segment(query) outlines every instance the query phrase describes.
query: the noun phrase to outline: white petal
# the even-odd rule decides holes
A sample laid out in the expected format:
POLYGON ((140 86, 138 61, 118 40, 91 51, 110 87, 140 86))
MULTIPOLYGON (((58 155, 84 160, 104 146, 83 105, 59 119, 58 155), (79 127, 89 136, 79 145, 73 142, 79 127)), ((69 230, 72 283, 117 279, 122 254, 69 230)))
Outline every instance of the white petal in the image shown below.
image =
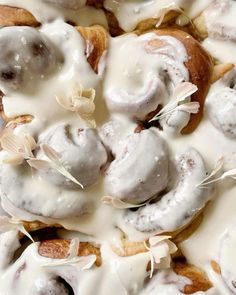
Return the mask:
POLYGON ((75 238, 71 240, 68 254, 69 254, 68 258, 72 258, 77 256, 78 255, 79 245, 80 243, 79 238, 75 238))
POLYGON ((15 165, 19 165, 23 163, 24 159, 25 158, 21 155, 12 155, 14 156, 9 156, 3 159, 2 162, 2 163, 6 164, 15 165))
POLYGON ((42 160, 38 159, 30 159, 28 160, 27 161, 27 162, 32 168, 43 171, 47 170, 51 168, 51 165, 49 161, 42 160))
POLYGON ((19 151, 23 151, 24 150, 24 146, 22 144, 22 139, 18 136, 14 134, 10 133, 12 134, 7 134, 1 137, 0 141, 1 143, 2 149, 10 153, 19 154, 19 151))
POLYGON ((186 102, 188 103, 184 103, 180 105, 175 108, 175 111, 184 111, 189 113, 193 113, 195 114, 199 112, 200 105, 199 102, 186 102))
POLYGON ((227 178, 228 177, 235 178, 236 176, 236 168, 229 170, 223 173, 221 177, 221 179, 227 178))
POLYGON ((60 165, 61 164, 59 158, 60 157, 59 153, 56 152, 53 148, 46 144, 42 144, 40 147, 45 155, 53 162, 60 165))
POLYGON ((175 88, 172 96, 176 102, 180 102, 185 100, 186 98, 190 96, 198 90, 197 86, 192 83, 188 82, 184 82, 179 84, 175 87, 175 88))

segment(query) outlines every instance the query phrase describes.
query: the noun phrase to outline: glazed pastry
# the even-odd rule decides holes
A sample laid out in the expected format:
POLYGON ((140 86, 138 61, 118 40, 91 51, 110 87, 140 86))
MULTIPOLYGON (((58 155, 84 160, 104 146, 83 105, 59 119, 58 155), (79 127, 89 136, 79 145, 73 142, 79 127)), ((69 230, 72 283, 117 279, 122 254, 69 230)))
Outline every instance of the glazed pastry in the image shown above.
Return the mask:
POLYGON ((104 7, 113 13, 117 19, 120 26, 124 31, 133 31, 138 27, 147 30, 154 26, 158 23, 161 17, 161 22, 164 15, 164 22, 174 21, 179 14, 184 13, 190 18, 193 18, 199 15, 211 2, 211 0, 204 1, 182 0, 170 1, 172 0, 164 0, 156 2, 149 0, 144 2, 137 0, 120 1, 106 0, 104 3, 104 7), (129 15, 129 18, 127 19, 126 15, 129 15))
POLYGON ((211 120, 215 127, 221 131, 227 137, 235 139, 236 133, 235 103, 236 97, 235 81, 236 77, 235 69, 228 73, 220 80, 215 83, 212 87, 211 93, 209 95, 206 103, 207 107, 207 111, 209 114, 211 120))
POLYGON ((235 63, 235 58, 233 53, 235 49, 235 40, 236 34, 234 25, 234 21, 236 14, 236 5, 234 0, 228 0, 220 1, 214 0, 212 3, 194 22, 198 31, 202 37, 207 38, 203 41, 203 45, 212 55, 214 57, 221 62, 231 63, 235 63))
POLYGON ((0 59, 0 72, 1 88, 5 93, 5 89, 9 88, 16 89, 21 87, 30 80, 38 79, 47 75, 52 72, 56 65, 58 59, 60 60, 49 40, 35 29, 27 27, 9 27, 7 28, 2 28, 0 32, 0 46, 2 47, 0 59))
POLYGON ((197 186, 206 177, 206 170, 204 162, 200 155, 196 150, 189 148, 184 152, 177 155, 172 163, 173 167, 171 167, 172 174, 171 185, 166 194, 158 197, 156 202, 152 202, 152 204, 148 204, 134 212, 128 211, 124 214, 124 223, 134 227, 137 230, 143 232, 162 232, 160 231, 172 232, 179 228, 183 227, 187 223, 192 220, 194 216, 202 209, 210 198, 210 191, 207 189, 203 189, 197 186))
POLYGON ((105 190, 106 194, 125 201, 129 203, 141 203, 149 199, 166 188, 168 179, 168 159, 167 150, 165 144, 161 138, 154 130, 149 129, 141 132, 132 134, 122 141, 115 155, 115 159, 106 171, 105 182, 105 190), (145 157, 146 152, 144 147, 148 141, 148 154, 145 157), (143 162, 144 156, 146 163, 146 167, 143 166, 143 162))
POLYGON ((229 226, 235 216, 235 183, 236 147, 234 127, 235 60, 229 49, 234 47, 234 3, 230 1, 197 0, 123 1, 85 1, 38 0, 37 4, 31 1, 0 0, 0 95, 1 99, 0 170, 0 295, 58 294, 103 295, 155 295, 191 294, 202 295, 228 295, 229 289, 235 294, 233 263, 234 231, 229 226), (199 24, 208 29, 202 34, 199 24), (207 45, 218 44, 212 49, 207 45))
POLYGON ((164 105, 168 103, 167 97, 172 93, 173 87, 184 81, 190 81, 198 86, 198 91, 191 96, 191 101, 196 101, 200 103, 200 109, 197 115, 192 115, 190 122, 185 119, 182 128, 182 133, 190 133, 196 128, 202 118, 204 100, 210 84, 212 69, 212 61, 209 56, 191 36, 181 31, 173 29, 163 29, 137 36, 133 34, 122 36, 111 41, 111 47, 109 55, 109 65, 105 77, 105 84, 104 93, 109 111, 117 113, 127 113, 129 116, 144 120, 148 114, 156 110, 159 105, 164 105), (133 59, 128 61, 123 56, 133 55, 133 59), (126 75, 121 75, 123 71, 126 75))

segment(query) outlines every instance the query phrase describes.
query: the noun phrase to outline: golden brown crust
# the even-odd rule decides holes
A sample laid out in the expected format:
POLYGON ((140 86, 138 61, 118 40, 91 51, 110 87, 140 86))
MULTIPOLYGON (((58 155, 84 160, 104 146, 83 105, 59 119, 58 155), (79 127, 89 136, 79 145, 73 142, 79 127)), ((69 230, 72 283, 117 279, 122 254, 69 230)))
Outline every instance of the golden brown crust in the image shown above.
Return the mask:
MULTIPOLYGON (((156 25, 159 19, 160 18, 149 18, 151 19, 146 19, 140 22, 137 26, 135 30, 137 30, 141 32, 144 32, 148 30, 155 29, 156 29, 156 25)), ((175 25, 175 21, 178 16, 179 16, 181 12, 176 10, 171 10, 167 12, 163 19, 161 25, 160 23, 160 27, 163 27, 175 25)))
POLYGON ((85 53, 87 57, 87 59, 89 63, 96 73, 98 70, 98 64, 100 60, 100 59, 107 48, 108 46, 108 40, 107 31, 103 27, 98 25, 93 25, 95 26, 88 27, 84 27, 78 26, 76 27, 78 31, 86 41, 86 51, 85 53))
POLYGON ((112 250, 119 256, 123 257, 132 256, 137 254, 144 253, 148 251, 146 247, 145 246, 144 242, 135 242, 124 239, 122 239, 120 247, 114 246, 112 246, 112 250))
MULTIPOLYGON (((38 252, 41 256, 56 259, 61 259, 66 258, 68 257, 69 249, 71 241, 70 240, 60 239, 55 239, 51 240, 47 240, 40 243, 38 250, 38 252)), ((95 244, 87 242, 80 242, 78 251, 77 255, 80 256, 96 255, 97 258, 95 263, 97 267, 101 265, 101 255, 99 246, 95 244)))
POLYGON ((213 61, 209 54, 204 50, 198 41, 197 41, 189 34, 180 30, 171 28, 164 28, 166 29, 153 30, 158 35, 168 35, 174 37, 184 44, 189 58, 185 63, 185 65, 189 72, 189 80, 198 87, 198 91, 191 96, 191 101, 196 101, 200 103, 200 108, 198 114, 192 114, 190 120, 188 124, 181 132, 183 134, 188 134, 192 132, 196 129, 202 118, 204 106, 205 98, 207 94, 209 87, 211 83, 211 79, 213 70, 213 61))
POLYGON ((173 267, 174 272, 178 275, 183 276, 191 280, 193 284, 188 284, 184 286, 183 290, 180 290, 185 294, 192 294, 196 292, 202 291, 206 291, 212 287, 212 284, 204 271, 197 267, 193 265, 189 264, 185 262, 175 262, 174 266, 173 267))
POLYGON ((215 273, 216 271, 217 274, 221 274, 221 270, 220 266, 216 261, 212 260, 211 260, 211 266, 215 273))
MULTIPOLYGON (((202 223, 203 217, 203 212, 199 212, 201 213, 194 217, 194 218, 191 222, 184 227, 180 229, 180 230, 170 234, 173 238, 173 242, 177 244, 182 242, 187 239, 193 234, 200 225, 202 223)), ((168 233, 167 234, 168 236, 168 233)))
POLYGON ((23 26, 23 25, 35 27, 40 25, 40 24, 31 13, 25 10, 25 9, 13 7, 2 5, 0 5, 0 26, 23 26))

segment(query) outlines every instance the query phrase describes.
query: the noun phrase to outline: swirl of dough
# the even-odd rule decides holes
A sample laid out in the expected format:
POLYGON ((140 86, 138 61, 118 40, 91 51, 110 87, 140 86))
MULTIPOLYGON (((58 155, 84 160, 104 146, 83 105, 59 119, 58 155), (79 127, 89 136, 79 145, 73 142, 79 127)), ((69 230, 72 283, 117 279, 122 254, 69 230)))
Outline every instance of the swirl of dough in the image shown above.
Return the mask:
POLYGON ((111 164, 106 172, 105 181, 105 190, 107 194, 125 201, 133 203, 140 203, 147 200, 156 194, 162 191, 166 187, 168 179, 168 157, 167 149, 164 142, 155 130, 156 129, 147 129, 149 130, 144 130, 139 133, 134 133, 129 135, 121 141, 120 146, 116 150, 115 159, 111 164))
POLYGON ((5 27, 0 29, 0 44, 1 48, 0 57, 0 81, 3 91, 5 88, 18 89, 27 82, 34 79, 43 78, 47 74, 52 71, 56 64, 56 54, 54 49, 49 40, 44 35, 33 28, 27 27, 5 27))
POLYGON ((209 114, 210 119, 214 126, 222 132, 227 137, 235 139, 236 137, 236 88, 236 73, 235 69, 228 73, 220 80, 216 82, 207 98, 206 103, 207 111, 209 114))
MULTIPOLYGON (((35 161, 35 169, 31 169, 29 165, 25 162, 21 165, 16 166, 2 163, 0 171, 0 182, 1 180, 0 193, 4 209, 14 203, 14 207, 24 212, 42 216, 59 219, 60 218, 77 217, 92 211, 96 201, 99 183, 98 180, 102 172, 103 165, 107 163, 107 153, 95 130, 91 129, 79 130, 63 124, 51 128, 43 133, 39 137, 39 143, 54 150, 60 167, 61 166, 82 184, 86 188, 83 189, 68 178, 58 172, 58 170, 49 162, 53 159, 48 158, 44 152, 43 145, 39 148, 35 150, 36 159, 30 159, 35 161), (40 167, 40 160, 46 160, 46 165, 40 167)), ((4 151, 1 151, 0 156, 4 158, 4 151)))
POLYGON ((200 154, 194 148, 188 148, 186 151, 176 155, 173 162, 172 177, 172 181, 173 185, 171 189, 154 203, 145 206, 134 212, 130 211, 131 210, 125 212, 123 218, 125 226, 129 225, 142 232, 167 231, 174 231, 188 223, 201 209, 209 199, 209 190, 201 188, 197 186, 206 175, 206 170, 204 162, 200 154))
POLYGON ((174 37, 168 36, 158 36, 153 32, 139 36, 132 34, 125 35, 111 40, 110 49, 108 59, 108 66, 105 78, 104 87, 104 94, 108 108, 113 112, 124 113, 129 116, 141 119, 145 119, 146 115, 156 109, 159 104, 165 103, 168 97, 168 90, 171 90, 171 84, 177 84, 188 79, 188 71, 183 63, 187 58, 187 54, 184 45, 174 37))
MULTIPOLYGON (((39 140, 39 144, 47 144, 59 154, 60 161, 67 171, 75 177, 85 187, 90 186, 96 182, 101 174, 101 171, 107 161, 107 153, 105 148, 98 137, 97 132, 93 129, 89 129, 79 130, 68 125, 62 124, 54 127, 40 135, 39 140)), ((43 178, 48 180, 56 185, 74 188, 75 184, 67 179, 54 169, 47 169, 49 170, 39 172, 43 178)), ((47 158, 41 149, 37 153, 36 158, 38 159, 47 160, 47 158)))

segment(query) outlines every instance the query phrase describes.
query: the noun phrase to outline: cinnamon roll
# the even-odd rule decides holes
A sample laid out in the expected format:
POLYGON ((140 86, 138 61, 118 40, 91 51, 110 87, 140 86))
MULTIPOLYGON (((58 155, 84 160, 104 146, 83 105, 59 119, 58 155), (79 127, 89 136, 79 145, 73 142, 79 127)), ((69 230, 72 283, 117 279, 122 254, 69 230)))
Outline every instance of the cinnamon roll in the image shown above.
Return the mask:
POLYGON ((193 218, 205 205, 210 198, 210 193, 209 189, 204 189, 197 186, 206 177, 206 170, 204 162, 200 154, 194 148, 189 148, 184 152, 177 155, 172 163, 171 171, 172 171, 171 181, 172 185, 168 189, 169 191, 165 194, 159 196, 156 201, 146 205, 133 212, 129 210, 125 212, 122 222, 125 229, 126 225, 133 227, 137 230, 143 232, 159 232, 164 231, 169 232, 173 232, 177 229, 182 227, 187 223, 193 219, 193 218))
POLYGON ((109 65, 105 77, 105 82, 104 93, 109 111, 117 113, 125 113, 132 118, 137 118, 144 121, 148 114, 156 110, 159 105, 165 105, 168 101, 168 97, 173 91, 173 87, 185 81, 190 81, 198 86, 198 91, 192 95, 191 101, 196 101, 200 103, 200 109, 197 115, 192 115, 190 122, 189 118, 183 120, 182 126, 179 128, 184 133, 190 133, 196 128, 200 121, 203 113, 204 100, 210 84, 213 64, 211 58, 191 36, 181 31, 173 29, 163 29, 137 36, 133 34, 129 34, 113 39, 111 45, 109 56, 109 65), (132 55, 132 59, 128 58, 132 55))
POLYGON ((221 79, 214 84, 211 91, 208 96, 206 103, 208 113, 212 123, 219 130, 226 136, 234 139, 236 135, 235 107, 236 92, 235 87, 235 79, 236 77, 235 68, 228 73, 221 79))
POLYGON ((234 229, 229 226, 235 214, 235 168, 236 162, 235 119, 235 60, 229 49, 234 47, 234 2, 229 0, 220 1, 208 0, 144 1, 40 0, 36 3, 28 1, 0 0, 0 111, 1 115, 0 138, 0 295, 80 294, 85 295, 129 294, 136 295, 165 294, 228 295, 226 289, 235 293, 233 263, 234 229))

